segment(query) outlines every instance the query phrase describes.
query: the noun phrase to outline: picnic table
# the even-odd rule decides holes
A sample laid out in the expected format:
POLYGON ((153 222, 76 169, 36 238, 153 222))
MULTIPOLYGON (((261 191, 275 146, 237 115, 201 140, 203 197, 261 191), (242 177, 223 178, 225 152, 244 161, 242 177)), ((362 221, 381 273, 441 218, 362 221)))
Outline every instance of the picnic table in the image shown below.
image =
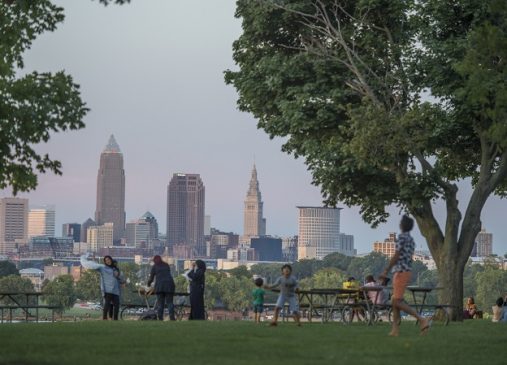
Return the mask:
POLYGON ((413 303, 409 303, 409 305, 413 306, 416 311, 419 315, 422 315, 424 310, 428 310, 433 311, 431 318, 433 321, 437 320, 442 322, 445 325, 447 325, 449 321, 449 315, 447 311, 448 308, 453 308, 449 305, 439 304, 427 304, 427 298, 428 294, 435 290, 443 290, 443 287, 428 287, 408 286, 407 290, 411 292, 412 295, 413 303), (418 296, 420 300, 418 302, 418 296))
POLYGON ((35 317, 37 323, 39 320, 39 309, 49 309, 52 313, 52 322, 54 322, 54 311, 60 308, 59 306, 39 305, 39 298, 46 294, 41 292, 0 292, 0 301, 4 301, 8 299, 15 304, 0 304, 0 320, 2 324, 4 321, 4 311, 9 311, 9 321, 12 322, 13 318, 13 311, 20 309, 25 313, 25 321, 28 321, 29 317, 35 317), (35 309, 35 316, 31 314, 30 309, 35 309))

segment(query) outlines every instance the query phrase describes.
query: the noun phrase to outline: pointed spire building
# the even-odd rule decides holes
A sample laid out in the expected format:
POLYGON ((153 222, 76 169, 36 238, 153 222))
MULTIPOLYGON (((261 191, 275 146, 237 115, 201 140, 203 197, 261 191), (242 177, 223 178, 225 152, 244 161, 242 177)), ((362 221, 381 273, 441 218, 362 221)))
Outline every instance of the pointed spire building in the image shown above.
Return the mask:
POLYGON ((248 191, 244 204, 244 236, 250 237, 253 236, 262 236, 266 235, 266 220, 263 216, 263 204, 257 174, 256 166, 254 164, 248 191))
POLYGON ((125 177, 123 157, 120 148, 112 134, 107 145, 101 154, 100 159, 100 165, 97 178, 97 193, 95 219, 96 225, 102 225, 106 223, 113 223, 113 242, 118 245, 125 234, 125 177))

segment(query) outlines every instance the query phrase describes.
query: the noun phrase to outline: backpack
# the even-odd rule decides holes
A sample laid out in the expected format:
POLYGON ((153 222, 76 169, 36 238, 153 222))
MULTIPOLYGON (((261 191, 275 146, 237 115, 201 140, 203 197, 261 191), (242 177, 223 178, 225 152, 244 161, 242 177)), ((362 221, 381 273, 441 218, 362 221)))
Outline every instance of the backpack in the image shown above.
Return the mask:
POLYGON ((158 319, 156 311, 150 309, 140 315, 139 320, 143 321, 146 320, 156 320, 158 319))

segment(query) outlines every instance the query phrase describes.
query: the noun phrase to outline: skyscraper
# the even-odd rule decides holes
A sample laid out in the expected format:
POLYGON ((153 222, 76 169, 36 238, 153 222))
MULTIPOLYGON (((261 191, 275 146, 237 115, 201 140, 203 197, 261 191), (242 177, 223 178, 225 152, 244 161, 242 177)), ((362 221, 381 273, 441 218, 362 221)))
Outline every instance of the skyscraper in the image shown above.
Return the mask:
POLYGON ((353 246, 353 238, 348 235, 344 235, 340 233, 340 208, 312 207, 298 207, 299 211, 298 259, 321 259, 330 254, 336 252, 351 256, 355 255, 355 250, 353 246))
POLYGON ((249 187, 244 204, 244 237, 261 236, 266 235, 266 221, 263 217, 263 204, 257 176, 257 172, 255 164, 254 165, 252 171, 249 187))
POLYGON ((53 206, 46 206, 44 207, 36 207, 30 208, 28 218, 28 236, 29 238, 41 236, 50 237, 55 237, 55 210, 53 206))
POLYGON ((92 226, 87 229, 87 242, 89 245, 89 249, 93 252, 98 252, 100 248, 108 247, 112 246, 113 243, 114 227, 113 223, 106 223, 101 226, 92 226))
POLYGON ((483 227, 478 234, 476 238, 472 254, 471 257, 487 257, 493 255, 493 234, 486 231, 483 227))
POLYGON ((124 236, 125 224, 125 174, 123 164, 123 156, 117 143, 112 134, 108 143, 100 157, 100 165, 97 180, 97 194, 95 220, 97 225, 102 225, 106 223, 113 223, 113 241, 117 245, 124 236))
POLYGON ((66 223, 62 225, 62 237, 72 237, 74 242, 80 242, 81 238, 81 224, 77 223, 66 223))
POLYGON ((0 198, 0 254, 6 254, 12 252, 15 248, 17 243, 22 243, 26 244, 28 240, 28 199, 14 198, 0 198))
POLYGON ((153 249, 153 241, 158 239, 158 224, 156 218, 150 212, 146 212, 142 217, 136 220, 132 220, 126 224, 126 245, 130 247, 143 248, 148 248, 153 249))
POLYGON ((174 174, 168 186, 167 203, 167 242, 170 247, 181 244, 187 245, 192 249, 195 256, 204 256, 206 251, 204 235, 205 187, 199 174, 179 174, 174 174))
POLYGON ((95 226, 97 225, 95 221, 93 219, 89 218, 81 225, 80 243, 81 242, 87 242, 87 231, 89 227, 95 226))

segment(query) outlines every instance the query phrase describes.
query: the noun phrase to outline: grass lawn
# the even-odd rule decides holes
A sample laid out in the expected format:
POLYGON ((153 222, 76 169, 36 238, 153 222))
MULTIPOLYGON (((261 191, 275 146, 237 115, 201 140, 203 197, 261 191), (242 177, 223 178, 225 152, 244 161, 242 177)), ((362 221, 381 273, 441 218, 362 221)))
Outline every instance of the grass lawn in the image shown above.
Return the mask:
POLYGON ((452 323, 447 327, 433 327, 427 337, 419 336, 417 327, 412 323, 403 323, 401 337, 395 338, 386 337, 389 327, 383 323, 370 328, 362 324, 344 325, 339 323, 325 324, 307 324, 299 328, 292 323, 282 323, 276 328, 267 327, 266 323, 259 325, 249 322, 224 321, 220 322, 155 322, 123 321, 113 322, 91 321, 72 323, 21 323, 0 325, 0 364, 89 364, 98 365, 108 363, 118 365, 137 364, 231 364, 286 365, 307 364, 399 364, 408 365, 419 364, 444 365, 459 364, 506 364, 507 350, 507 326, 479 320, 456 324, 452 323))

